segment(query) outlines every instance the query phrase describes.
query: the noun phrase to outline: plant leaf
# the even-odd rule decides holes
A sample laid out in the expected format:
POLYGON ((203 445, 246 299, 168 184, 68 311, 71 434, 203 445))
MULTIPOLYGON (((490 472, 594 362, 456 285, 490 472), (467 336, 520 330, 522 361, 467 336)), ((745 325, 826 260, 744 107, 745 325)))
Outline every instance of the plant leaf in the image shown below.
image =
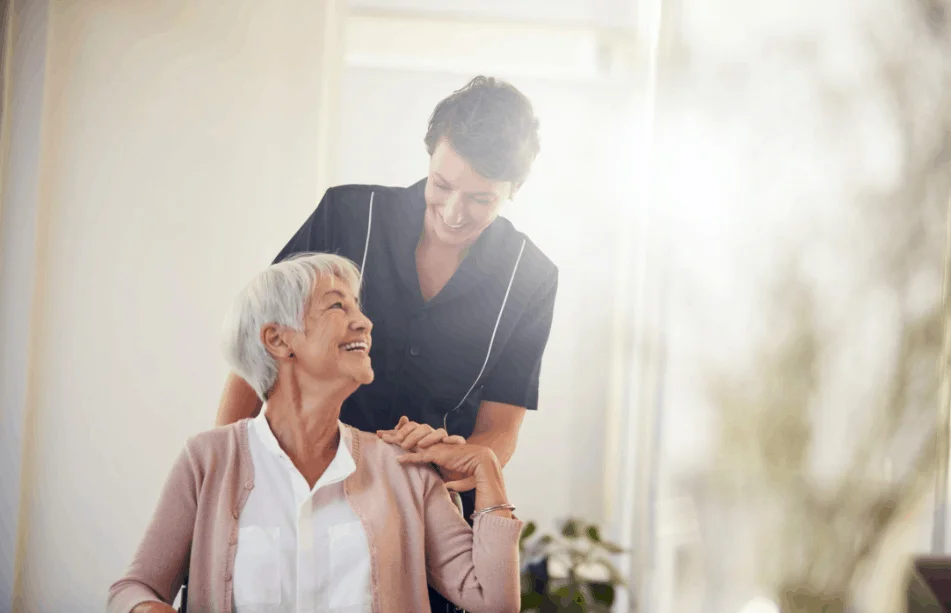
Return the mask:
POLYGON ((583 605, 585 601, 583 592, 576 583, 570 582, 561 586, 554 590, 553 595, 559 598, 560 602, 560 606, 559 611, 564 610, 573 610, 571 604, 583 605))
POLYGON ((531 521, 526 524, 522 533, 520 537, 520 542, 532 536, 537 530, 537 525, 531 521))
POLYGON ((562 535, 567 538, 576 538, 579 534, 579 530, 577 521, 573 519, 568 519, 564 524, 562 528, 562 535))
POLYGON ((626 550, 619 546, 613 543, 605 541, 600 541, 599 543, 601 547, 610 553, 615 554, 626 553, 626 550))
POLYGON ((613 604, 615 599, 615 589, 613 585, 601 583, 591 583, 589 587, 593 600, 596 602, 605 604, 609 606, 613 604))
POLYGON ((521 603, 520 610, 524 612, 525 611, 538 608, 545 602, 545 598, 543 595, 535 592, 521 594, 521 603))
POLYGON ((592 525, 587 528, 587 534, 589 539, 597 543, 602 543, 601 538, 599 530, 596 526, 592 525))

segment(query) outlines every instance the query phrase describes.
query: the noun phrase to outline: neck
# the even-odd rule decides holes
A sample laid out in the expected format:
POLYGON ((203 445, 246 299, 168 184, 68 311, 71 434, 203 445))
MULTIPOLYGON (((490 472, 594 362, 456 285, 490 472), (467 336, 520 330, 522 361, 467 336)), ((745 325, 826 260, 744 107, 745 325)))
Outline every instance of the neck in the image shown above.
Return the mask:
POLYGON ((338 421, 342 404, 352 391, 330 383, 304 387, 296 380, 292 380, 288 385, 276 385, 267 402, 266 419, 279 444, 305 476, 316 468, 322 473, 336 452, 339 442, 339 432, 338 421))
POLYGON ((448 245, 432 237, 424 230, 420 237, 417 247, 417 257, 425 260, 431 258, 437 259, 441 261, 449 260, 458 263, 462 261, 469 252, 473 241, 458 245, 448 245))

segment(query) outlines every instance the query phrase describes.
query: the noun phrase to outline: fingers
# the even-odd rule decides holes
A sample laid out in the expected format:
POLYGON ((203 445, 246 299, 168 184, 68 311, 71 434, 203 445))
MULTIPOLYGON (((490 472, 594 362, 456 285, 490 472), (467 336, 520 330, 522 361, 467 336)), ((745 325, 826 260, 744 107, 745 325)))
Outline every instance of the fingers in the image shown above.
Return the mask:
POLYGON ((377 431, 377 435, 386 442, 392 444, 402 445, 404 440, 413 433, 420 424, 410 421, 406 416, 402 416, 393 430, 387 430, 377 431))
MULTIPOLYGON (((418 448, 420 441, 435 432, 432 427, 427 424, 414 424, 412 425, 415 426, 406 436, 400 444, 403 449, 410 450, 414 450, 418 448)), ((410 427, 407 426, 402 429, 406 430, 410 427)), ((442 436, 437 437, 441 441, 442 436)))
POLYGON ((457 436, 450 437, 444 429, 440 428, 427 433, 416 445, 416 449, 423 449, 428 448, 434 445, 443 443, 450 444, 459 444, 459 439, 465 444, 465 438, 457 436))
POLYGON ((474 489, 476 484, 474 475, 466 478, 466 479, 448 482, 444 485, 451 491, 460 492, 466 492, 474 489))
POLYGON ((410 430, 404 429, 402 430, 392 430, 378 431, 377 434, 383 441, 392 444, 400 445, 409 433, 410 430))
POLYGON ((433 458, 434 454, 431 451, 426 450, 422 451, 400 455, 395 459, 402 464, 429 464, 434 462, 433 458))
POLYGON ((404 463, 416 464, 420 463, 435 464, 442 467, 451 469, 457 463, 460 450, 458 446, 438 443, 426 449, 414 449, 409 453, 401 455, 396 458, 399 462, 404 463))
POLYGON ((425 449, 441 443, 453 445, 465 444, 465 438, 460 436, 450 436, 444 428, 434 429, 427 424, 421 424, 411 421, 403 415, 394 429, 377 431, 378 437, 388 443, 397 445, 407 450, 416 450, 425 449))

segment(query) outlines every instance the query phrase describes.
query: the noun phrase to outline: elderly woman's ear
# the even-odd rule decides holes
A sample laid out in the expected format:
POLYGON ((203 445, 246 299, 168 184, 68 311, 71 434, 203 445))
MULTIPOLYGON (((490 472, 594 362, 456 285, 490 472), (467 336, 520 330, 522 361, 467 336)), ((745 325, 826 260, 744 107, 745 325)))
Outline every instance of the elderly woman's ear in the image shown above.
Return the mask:
POLYGON ((294 354, 288 342, 288 338, 290 331, 286 327, 271 323, 262 327, 261 334, 262 343, 269 354, 276 359, 287 358, 293 358, 294 354))

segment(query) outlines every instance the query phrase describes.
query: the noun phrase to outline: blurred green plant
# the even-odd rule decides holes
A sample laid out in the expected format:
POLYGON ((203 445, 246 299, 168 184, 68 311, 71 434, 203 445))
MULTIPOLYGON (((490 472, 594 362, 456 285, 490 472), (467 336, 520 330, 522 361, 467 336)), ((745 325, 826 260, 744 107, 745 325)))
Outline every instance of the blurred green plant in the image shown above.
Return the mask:
POLYGON ((539 613, 569 612, 574 613, 609 613, 619 590, 628 588, 620 572, 612 562, 610 557, 626 553, 621 547, 602 538, 598 527, 570 517, 561 524, 556 534, 539 534, 535 522, 527 522, 520 539, 519 546, 523 565, 521 577, 521 611, 539 613))

